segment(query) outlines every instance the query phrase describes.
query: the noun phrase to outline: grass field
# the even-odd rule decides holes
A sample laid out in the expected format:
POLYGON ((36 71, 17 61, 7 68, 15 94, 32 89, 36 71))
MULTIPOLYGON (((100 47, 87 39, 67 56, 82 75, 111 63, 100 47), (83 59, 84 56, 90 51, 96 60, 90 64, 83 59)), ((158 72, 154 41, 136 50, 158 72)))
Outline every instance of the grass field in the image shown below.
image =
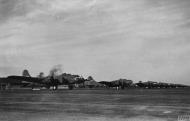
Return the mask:
POLYGON ((36 91, 26 90, 8 90, 0 92, 0 121, 177 121, 178 115, 183 115, 190 114, 190 89, 128 89, 124 90, 59 90, 55 91, 47 90, 36 91))

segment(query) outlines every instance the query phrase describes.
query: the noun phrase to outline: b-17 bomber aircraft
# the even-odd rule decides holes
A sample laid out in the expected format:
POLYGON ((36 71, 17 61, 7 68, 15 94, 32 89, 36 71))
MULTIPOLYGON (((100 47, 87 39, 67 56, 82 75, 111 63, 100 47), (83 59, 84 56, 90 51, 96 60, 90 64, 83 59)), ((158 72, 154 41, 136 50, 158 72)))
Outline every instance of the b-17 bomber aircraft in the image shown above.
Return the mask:
POLYGON ((29 73, 27 72, 23 73, 23 75, 21 76, 9 76, 5 78, 0 78, 0 84, 3 84, 7 86, 8 85, 21 85, 21 87, 31 87, 32 89, 38 87, 46 87, 44 88, 48 89, 52 88, 53 90, 57 90, 59 85, 68 85, 69 90, 70 89, 73 89, 73 85, 77 83, 77 84, 82 83, 86 80, 82 79, 78 79, 73 81, 73 80, 71 81, 63 77, 62 76, 62 81, 59 80, 53 77, 55 76, 51 75, 53 76, 41 77, 42 78, 38 77, 31 77, 29 73))

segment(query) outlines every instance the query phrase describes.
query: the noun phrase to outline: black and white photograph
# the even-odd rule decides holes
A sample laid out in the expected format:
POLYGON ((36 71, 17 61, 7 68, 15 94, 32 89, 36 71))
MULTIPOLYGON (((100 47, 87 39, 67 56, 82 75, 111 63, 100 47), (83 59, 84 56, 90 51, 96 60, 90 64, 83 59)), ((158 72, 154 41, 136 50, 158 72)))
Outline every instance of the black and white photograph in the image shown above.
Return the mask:
POLYGON ((190 0, 0 0, 0 121, 190 121, 190 0))

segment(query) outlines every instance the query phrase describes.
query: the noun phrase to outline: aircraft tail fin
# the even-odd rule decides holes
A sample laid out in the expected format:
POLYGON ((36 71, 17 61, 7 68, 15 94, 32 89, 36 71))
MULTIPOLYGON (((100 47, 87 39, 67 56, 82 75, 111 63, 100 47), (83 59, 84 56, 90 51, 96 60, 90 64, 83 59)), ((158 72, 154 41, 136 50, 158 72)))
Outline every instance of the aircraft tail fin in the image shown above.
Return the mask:
POLYGON ((27 77, 31 77, 28 71, 29 70, 24 70, 22 74, 22 76, 27 77))

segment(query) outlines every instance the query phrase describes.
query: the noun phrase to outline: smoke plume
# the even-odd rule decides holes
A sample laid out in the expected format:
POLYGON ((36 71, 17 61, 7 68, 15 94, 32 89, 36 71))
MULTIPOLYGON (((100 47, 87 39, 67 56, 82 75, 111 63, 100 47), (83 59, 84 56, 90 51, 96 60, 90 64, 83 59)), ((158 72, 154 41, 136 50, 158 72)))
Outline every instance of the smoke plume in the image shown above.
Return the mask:
POLYGON ((50 71, 49 76, 53 76, 54 77, 62 74, 62 69, 63 69, 61 64, 57 65, 53 66, 53 67, 50 71))

